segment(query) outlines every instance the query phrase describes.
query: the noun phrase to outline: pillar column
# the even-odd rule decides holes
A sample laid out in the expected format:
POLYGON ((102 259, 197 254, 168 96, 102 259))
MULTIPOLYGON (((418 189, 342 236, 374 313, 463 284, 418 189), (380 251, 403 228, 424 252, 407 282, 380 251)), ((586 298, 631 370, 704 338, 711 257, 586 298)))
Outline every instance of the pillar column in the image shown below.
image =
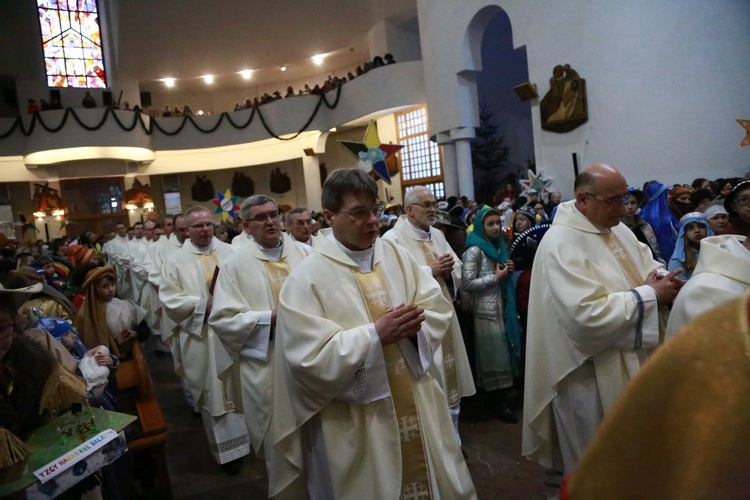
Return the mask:
POLYGON ((459 195, 458 170, 456 158, 456 152, 455 145, 451 142, 445 142, 440 145, 442 149, 443 171, 445 191, 445 197, 454 196, 459 195))
POLYGON ((309 156, 305 155, 302 159, 306 198, 305 203, 305 207, 311 211, 322 211, 321 194, 322 196, 322 188, 320 180, 320 166, 319 157, 316 155, 309 156))
POLYGON ((471 155, 471 140, 462 138, 454 141, 456 154, 456 163, 458 167, 458 184, 460 195, 466 196, 469 200, 474 200, 474 190, 473 169, 471 155))

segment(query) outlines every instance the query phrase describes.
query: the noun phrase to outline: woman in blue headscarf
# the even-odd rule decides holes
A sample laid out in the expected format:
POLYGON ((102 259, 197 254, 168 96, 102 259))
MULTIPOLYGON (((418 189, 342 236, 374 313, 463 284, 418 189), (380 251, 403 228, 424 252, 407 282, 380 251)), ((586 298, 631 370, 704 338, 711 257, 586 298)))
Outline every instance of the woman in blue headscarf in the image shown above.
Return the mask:
POLYGON ((639 215, 650 224, 656 236, 661 253, 665 258, 673 253, 677 237, 679 225, 679 219, 675 217, 668 203, 669 187, 654 181, 646 185, 643 191, 648 200, 641 210, 639 215))
POLYGON ((477 386, 492 394, 491 404, 493 412, 498 419, 510 423, 517 423, 517 417, 508 407, 505 401, 508 390, 512 387, 514 376, 520 360, 520 327, 516 312, 515 293, 511 277, 514 268, 501 234, 500 213, 493 208, 484 207, 474 217, 474 229, 465 242, 467 249, 463 256, 462 289, 471 295, 471 306, 474 317, 476 374, 477 386))
POLYGON ((699 212, 691 212, 682 217, 680 220, 681 225, 674 251, 668 265, 668 270, 671 271, 682 268, 682 272, 677 276, 682 279, 687 280, 691 277, 699 258, 700 242, 703 238, 710 236, 715 236, 704 214, 699 212))

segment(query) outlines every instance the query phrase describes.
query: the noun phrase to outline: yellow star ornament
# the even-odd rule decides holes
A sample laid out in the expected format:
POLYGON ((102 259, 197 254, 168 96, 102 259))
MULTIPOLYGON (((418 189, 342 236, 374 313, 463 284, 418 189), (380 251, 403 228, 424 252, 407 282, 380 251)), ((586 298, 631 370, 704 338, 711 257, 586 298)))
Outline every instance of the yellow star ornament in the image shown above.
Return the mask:
POLYGON ((742 127, 746 129, 747 133, 744 138, 738 146, 739 149, 746 146, 750 146, 750 119, 735 119, 742 127))

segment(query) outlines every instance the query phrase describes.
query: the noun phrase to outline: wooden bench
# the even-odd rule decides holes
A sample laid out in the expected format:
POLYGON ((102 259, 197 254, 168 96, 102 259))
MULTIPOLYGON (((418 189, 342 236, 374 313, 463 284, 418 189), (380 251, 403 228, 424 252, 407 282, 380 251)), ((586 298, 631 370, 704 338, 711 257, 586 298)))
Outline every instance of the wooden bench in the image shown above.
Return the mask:
MULTIPOLYGON (((132 358, 122 361, 117 371, 117 380, 118 388, 121 393, 121 401, 125 394, 131 393, 135 404, 135 413, 139 420, 132 425, 133 434, 128 438, 128 447, 134 455, 141 453, 148 452, 154 460, 156 467, 156 474, 162 498, 173 498, 171 485, 164 447, 167 439, 166 433, 167 427, 148 368, 147 363, 139 343, 133 342, 132 358)), ((123 411, 129 410, 125 407, 123 411)))

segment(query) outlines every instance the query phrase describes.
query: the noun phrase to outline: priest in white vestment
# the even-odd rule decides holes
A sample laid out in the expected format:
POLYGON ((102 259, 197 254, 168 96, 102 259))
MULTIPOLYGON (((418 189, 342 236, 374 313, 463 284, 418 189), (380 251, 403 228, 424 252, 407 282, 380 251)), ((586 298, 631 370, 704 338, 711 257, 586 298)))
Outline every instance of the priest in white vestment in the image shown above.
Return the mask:
MULTIPOLYGON (((692 277, 680 292, 671 311, 666 333, 668 338, 677 333, 681 327, 705 312, 740 296, 750 290, 750 241, 747 234, 744 236, 729 234, 702 239, 700 246, 700 256, 692 277)), ((725 208, 733 219, 736 226, 750 228, 750 180, 736 185, 724 201, 725 208)))
POLYGON ((189 238, 178 251, 173 253, 164 261, 159 293, 165 314, 175 326, 173 333, 177 338, 172 342, 178 348, 178 355, 174 356, 175 370, 188 387, 195 402, 195 410, 200 411, 212 453, 219 464, 236 464, 227 468, 229 472, 238 472, 239 459, 249 453, 249 438, 244 418, 238 411, 240 402, 238 372, 219 381, 216 368, 217 361, 228 355, 207 322, 212 304, 211 289, 217 270, 234 251, 232 247, 213 237, 213 225, 210 212, 202 207, 192 207, 185 215, 189 238))
POLYGON ((132 296, 127 298, 144 307, 140 300, 144 285, 147 279, 147 272, 141 266, 140 255, 147 253, 147 240, 144 235, 143 223, 137 221, 133 226, 134 231, 133 238, 129 241, 127 246, 129 257, 129 265, 128 265, 132 287, 132 296))
POLYGON ((313 221, 310 213, 305 207, 294 207, 285 214, 285 229, 295 241, 310 246, 314 246, 314 242, 316 237, 312 235, 313 225, 313 221))
POLYGON ((378 221, 384 206, 377 203, 377 184, 364 172, 354 169, 336 169, 323 185, 322 202, 326 218, 332 230, 283 284, 278 312, 274 402, 271 434, 296 473, 269 485, 269 495, 275 495, 299 475, 305 475, 311 498, 443 498, 476 498, 476 493, 453 429, 445 394, 430 369, 454 311, 435 280, 425 273, 405 249, 378 238, 378 221))
POLYGON ((137 303, 148 312, 148 316, 147 321, 153 332, 160 332, 160 316, 155 312, 161 307, 158 298, 158 289, 151 285, 148 279, 149 275, 153 270, 154 263, 152 257, 152 247, 154 243, 152 239, 155 224, 151 221, 146 221, 143 225, 143 236, 135 245, 131 247, 131 269, 135 277, 134 282, 141 288, 137 292, 137 303))
POLYGON ((523 422, 522 453, 549 468, 570 472, 602 420, 626 385, 638 372, 650 353, 662 340, 665 318, 660 318, 660 306, 670 304, 682 283, 673 272, 662 276, 656 272, 664 266, 652 258, 651 251, 620 221, 628 188, 625 178, 611 165, 599 164, 588 168, 576 178, 575 200, 560 204, 554 222, 539 246, 534 263, 530 292, 523 422))
POLYGON ((117 279, 116 285, 118 297, 126 300, 132 298, 132 284, 129 267, 130 263, 129 240, 127 234, 128 228, 124 223, 119 223, 115 225, 116 234, 115 238, 108 243, 108 258, 115 271, 117 279))
POLYGON ((274 199, 264 195, 254 195, 244 201, 240 211, 245 226, 253 236, 252 244, 241 246, 226 260, 218 277, 214 295, 214 304, 209 323, 231 357, 216 361, 220 378, 239 367, 244 415, 256 455, 265 459, 269 481, 273 482, 279 467, 289 467, 288 463, 273 447, 272 439, 268 438, 273 396, 273 370, 274 332, 277 319, 278 296, 288 274, 312 251, 310 247, 296 242, 289 236, 281 233, 278 208, 274 199))
MULTIPOLYGON (((442 231, 431 227, 436 223, 437 201, 432 192, 424 186, 415 186, 407 191, 404 200, 406 215, 400 216, 393 229, 383 234, 383 239, 394 242, 406 248, 420 265, 437 280, 447 299, 454 301, 461 281, 462 264, 460 259, 448 244, 442 231)), ((458 319, 454 311, 449 328, 442 345, 435 358, 435 366, 439 370, 441 383, 446 394, 457 434, 461 398, 475 394, 476 390, 458 319)))

